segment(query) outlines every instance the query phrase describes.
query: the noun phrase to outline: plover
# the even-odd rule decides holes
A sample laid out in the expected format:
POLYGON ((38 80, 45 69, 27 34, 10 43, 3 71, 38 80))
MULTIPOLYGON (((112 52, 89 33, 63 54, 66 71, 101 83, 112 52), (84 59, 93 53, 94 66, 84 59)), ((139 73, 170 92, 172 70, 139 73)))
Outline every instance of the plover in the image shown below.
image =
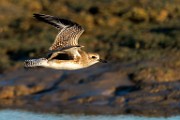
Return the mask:
POLYGON ((35 59, 25 60, 24 68, 25 66, 26 68, 33 67, 38 67, 38 66, 42 67, 46 67, 55 69, 68 70, 74 70, 88 67, 96 63, 101 62, 107 62, 104 60, 100 59, 100 58, 99 54, 93 53, 89 53, 82 50, 82 47, 85 47, 78 44, 78 40, 81 35, 84 31, 84 29, 78 24, 69 20, 63 19, 56 17, 48 15, 42 14, 34 14, 34 17, 38 20, 45 22, 56 27, 59 31, 54 41, 54 42, 49 49, 49 52, 47 57, 35 59))

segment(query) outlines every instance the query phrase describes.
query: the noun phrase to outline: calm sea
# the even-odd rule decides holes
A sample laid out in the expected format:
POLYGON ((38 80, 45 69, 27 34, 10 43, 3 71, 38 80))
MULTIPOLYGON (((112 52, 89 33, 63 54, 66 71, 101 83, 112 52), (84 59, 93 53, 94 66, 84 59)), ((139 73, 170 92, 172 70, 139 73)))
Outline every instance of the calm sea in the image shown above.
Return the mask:
POLYGON ((180 116, 166 117, 168 118, 161 117, 155 118, 157 117, 143 117, 127 115, 117 115, 116 116, 106 115, 108 116, 104 115, 74 115, 56 114, 42 114, 30 112, 21 111, 17 110, 0 110, 0 120, 180 120, 180 116))

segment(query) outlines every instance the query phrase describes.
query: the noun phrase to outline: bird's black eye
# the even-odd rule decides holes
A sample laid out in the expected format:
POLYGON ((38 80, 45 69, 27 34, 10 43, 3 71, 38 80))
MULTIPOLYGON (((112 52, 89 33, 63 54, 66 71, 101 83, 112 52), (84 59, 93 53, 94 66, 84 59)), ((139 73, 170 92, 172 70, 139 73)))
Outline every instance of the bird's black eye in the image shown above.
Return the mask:
POLYGON ((93 59, 97 58, 95 57, 97 56, 92 56, 93 59))

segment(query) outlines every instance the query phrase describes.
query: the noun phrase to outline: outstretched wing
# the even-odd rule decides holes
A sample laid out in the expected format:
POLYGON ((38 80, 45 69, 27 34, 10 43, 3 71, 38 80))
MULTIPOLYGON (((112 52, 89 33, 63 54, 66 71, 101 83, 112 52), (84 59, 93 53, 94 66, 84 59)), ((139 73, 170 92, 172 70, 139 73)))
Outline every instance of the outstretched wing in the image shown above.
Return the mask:
POLYGON ((52 51, 55 50, 61 50, 65 48, 71 47, 75 47, 79 46, 78 43, 78 39, 80 36, 84 31, 84 30, 81 26, 74 22, 64 19, 63 19, 56 17, 48 15, 40 14, 34 14, 34 17, 39 20, 50 24, 57 28, 59 31, 58 35, 56 37, 54 42, 50 48, 48 49, 52 51))

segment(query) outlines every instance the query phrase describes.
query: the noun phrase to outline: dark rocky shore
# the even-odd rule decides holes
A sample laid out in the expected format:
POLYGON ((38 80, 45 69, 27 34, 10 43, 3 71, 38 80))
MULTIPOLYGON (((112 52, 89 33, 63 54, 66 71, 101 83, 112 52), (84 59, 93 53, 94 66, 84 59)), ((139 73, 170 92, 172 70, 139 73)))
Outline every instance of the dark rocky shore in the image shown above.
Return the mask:
POLYGON ((62 71, 42 68, 32 69, 27 69, 29 70, 22 69, 6 73, 0 75, 0 104, 1 108, 22 109, 43 112, 68 113, 75 114, 73 113, 84 114, 129 114, 153 116, 167 116, 180 114, 180 69, 166 64, 163 64, 163 61, 140 61, 142 62, 130 63, 117 63, 97 64, 89 68, 76 71, 62 71))

